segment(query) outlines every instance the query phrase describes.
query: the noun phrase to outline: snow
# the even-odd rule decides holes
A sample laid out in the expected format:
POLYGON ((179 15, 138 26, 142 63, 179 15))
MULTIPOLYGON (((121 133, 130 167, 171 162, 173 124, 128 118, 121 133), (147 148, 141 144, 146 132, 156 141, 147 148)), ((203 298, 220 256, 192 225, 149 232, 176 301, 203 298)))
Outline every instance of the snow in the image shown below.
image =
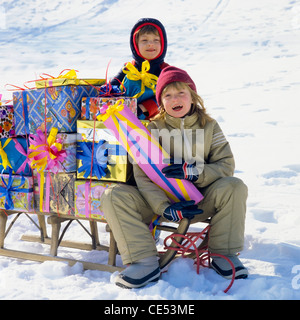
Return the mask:
MULTIPOLYGON (((130 61, 129 36, 132 25, 141 17, 156 17, 166 26, 169 43, 166 62, 187 70, 193 78, 210 114, 218 120, 232 147, 236 161, 236 176, 244 180, 249 189, 245 237, 245 247, 239 256, 251 274, 248 279, 235 281, 227 295, 223 291, 229 283, 210 269, 201 269, 198 276, 191 260, 180 258, 169 266, 168 272, 163 273, 160 281, 140 289, 126 290, 116 287, 113 282, 116 273, 84 270, 79 263, 71 267, 63 262, 48 262, 40 263, 0 257, 0 299, 55 299, 144 300, 161 299, 196 300, 223 299, 227 300, 286 299, 298 300, 300 296, 300 240, 299 235, 300 215, 300 150, 298 140, 300 133, 299 107, 300 95, 300 1, 282 0, 275 1, 201 0, 121 0, 110 1, 58 0, 17 0, 0 2, 0 91, 6 99, 11 99, 11 92, 6 90, 5 84, 23 85, 26 81, 36 79, 42 72, 56 75, 65 68, 78 69, 80 78, 104 78, 110 60, 109 77, 113 76, 126 61, 130 61)), ((38 243, 30 243, 19 240, 22 234, 38 234, 37 230, 27 217, 22 215, 6 238, 5 247, 49 255, 49 247, 38 243)), ((93 251, 82 251, 60 247, 59 256, 76 259, 106 263, 108 253, 93 251)), ((89 238, 79 225, 73 222, 65 238, 88 242, 89 238)), ((104 224, 99 223, 100 240, 105 245, 110 241, 104 224)), ((123 264, 118 256, 118 266, 123 264)), ((201 224, 192 227, 203 228, 201 224)))

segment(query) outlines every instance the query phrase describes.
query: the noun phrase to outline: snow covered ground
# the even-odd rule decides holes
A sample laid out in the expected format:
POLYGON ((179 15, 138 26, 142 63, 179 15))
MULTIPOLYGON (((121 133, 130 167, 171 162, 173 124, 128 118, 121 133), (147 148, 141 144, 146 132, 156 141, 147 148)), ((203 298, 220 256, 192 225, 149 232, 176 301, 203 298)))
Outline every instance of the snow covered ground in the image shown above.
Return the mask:
MULTIPOLYGON (((16 0, 0 2, 0 91, 8 100, 12 93, 5 90, 5 84, 23 85, 25 81, 35 79, 42 72, 56 75, 65 68, 78 69, 80 77, 103 78, 110 60, 109 77, 113 76, 126 61, 130 61, 129 36, 132 25, 141 17, 156 17, 166 26, 169 43, 166 62, 185 69, 191 74, 210 114, 217 119, 231 144, 236 160, 236 176, 242 178, 248 186, 249 192, 245 239, 245 248, 240 257, 249 270, 249 279, 236 281, 227 294, 222 293, 229 283, 211 270, 202 268, 197 276, 192 261, 179 259, 172 264, 159 282, 138 290, 126 290, 116 287, 113 283, 114 274, 96 271, 84 271, 79 263, 72 267, 60 262, 37 263, 0 257, 0 299, 128 299, 132 300, 173 299, 186 300, 211 299, 245 300, 252 299, 300 299, 300 238, 299 234, 300 218, 300 150, 298 140, 300 136, 299 103, 300 97, 300 0, 280 0, 240 0, 163 0, 92 0, 88 1, 72 0, 16 0)), ((24 216, 19 219, 6 240, 6 247, 48 254, 49 246, 19 241, 22 234, 38 234, 31 222, 24 216)), ((88 252, 59 248, 59 256, 102 262, 106 261, 108 254, 93 251, 88 252)), ((86 235, 74 222, 66 236, 70 239, 89 241, 86 235)), ((109 239, 103 225, 99 225, 101 243, 107 244, 109 239)))

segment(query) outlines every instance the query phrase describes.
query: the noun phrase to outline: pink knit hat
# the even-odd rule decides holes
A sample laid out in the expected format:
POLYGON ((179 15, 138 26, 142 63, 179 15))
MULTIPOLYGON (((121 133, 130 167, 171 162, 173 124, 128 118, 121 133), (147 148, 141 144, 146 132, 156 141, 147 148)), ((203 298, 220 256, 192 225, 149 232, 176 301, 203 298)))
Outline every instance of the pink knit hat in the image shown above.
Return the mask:
POLYGON ((190 88, 196 92, 196 86, 194 82, 191 78, 186 71, 183 70, 173 66, 168 66, 162 70, 157 81, 156 90, 156 98, 159 106, 160 104, 161 106, 161 95, 164 88, 169 84, 173 82, 183 82, 189 85, 190 88))

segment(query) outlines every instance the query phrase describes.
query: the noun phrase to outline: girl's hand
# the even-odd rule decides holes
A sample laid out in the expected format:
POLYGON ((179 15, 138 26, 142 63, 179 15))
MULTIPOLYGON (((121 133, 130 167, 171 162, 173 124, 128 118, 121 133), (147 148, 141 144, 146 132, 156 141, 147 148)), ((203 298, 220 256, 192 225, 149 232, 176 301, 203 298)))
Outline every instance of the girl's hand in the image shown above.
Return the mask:
POLYGON ((198 209, 197 205, 195 205, 193 200, 189 201, 183 201, 175 203, 166 208, 163 214, 164 217, 170 221, 177 222, 178 222, 184 218, 193 219, 195 215, 204 213, 203 212, 203 210, 199 209, 198 209))
POLYGON ((178 160, 170 159, 166 159, 165 158, 164 163, 170 163, 170 165, 162 169, 162 173, 168 178, 185 179, 193 182, 197 180, 199 177, 199 173, 195 165, 196 164, 189 164, 183 160, 178 160))

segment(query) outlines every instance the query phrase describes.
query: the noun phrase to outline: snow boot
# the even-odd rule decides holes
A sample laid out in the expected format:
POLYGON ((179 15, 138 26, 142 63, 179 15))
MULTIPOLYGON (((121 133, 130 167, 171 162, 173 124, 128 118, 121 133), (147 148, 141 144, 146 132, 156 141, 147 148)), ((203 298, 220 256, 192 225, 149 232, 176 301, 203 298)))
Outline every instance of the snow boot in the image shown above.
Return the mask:
POLYGON ((158 256, 152 256, 143 259, 139 261, 130 265, 124 270, 118 274, 115 280, 115 284, 121 287, 126 288, 137 288, 142 287, 151 282, 158 281, 160 276, 160 269, 158 260, 158 256))
MULTIPOLYGON (((222 276, 227 279, 231 279, 232 277, 232 268, 228 261, 226 259, 217 256, 212 258, 211 266, 216 272, 222 276)), ((233 264, 235 268, 235 279, 243 279, 248 277, 248 271, 246 268, 239 259, 237 255, 225 255, 225 257, 229 259, 233 264)))

